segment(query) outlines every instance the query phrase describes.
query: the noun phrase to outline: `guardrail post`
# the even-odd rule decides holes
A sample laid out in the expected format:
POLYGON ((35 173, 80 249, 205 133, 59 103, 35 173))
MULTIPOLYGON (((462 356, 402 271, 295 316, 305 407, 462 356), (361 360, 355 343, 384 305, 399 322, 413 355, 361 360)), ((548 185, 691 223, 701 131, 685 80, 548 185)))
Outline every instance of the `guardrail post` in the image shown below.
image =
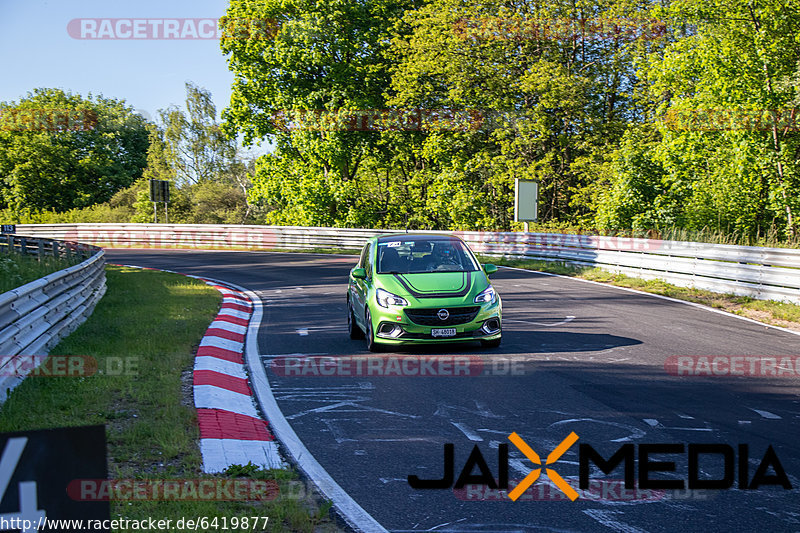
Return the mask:
MULTIPOLYGON (((53 256, 57 261, 60 257, 60 243, 57 241, 53 241, 52 244, 52 252, 53 256)), ((68 252, 69 248, 70 247, 66 246, 67 254, 67 259, 70 259, 68 252)))
POLYGON ((41 261, 44 254, 44 243, 40 238, 38 241, 38 248, 37 261, 41 261))
POLYGON ((19 239, 20 250, 20 254, 24 256, 27 256, 27 239, 23 237, 19 239))

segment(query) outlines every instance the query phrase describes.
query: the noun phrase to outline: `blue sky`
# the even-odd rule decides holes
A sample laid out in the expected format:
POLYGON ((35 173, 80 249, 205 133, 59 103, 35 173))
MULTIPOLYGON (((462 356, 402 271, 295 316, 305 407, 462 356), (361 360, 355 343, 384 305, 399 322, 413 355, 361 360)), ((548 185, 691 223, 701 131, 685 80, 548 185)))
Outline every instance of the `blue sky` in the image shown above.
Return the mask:
POLYGON ((180 40, 75 39, 66 28, 72 19, 132 18, 137 19, 218 18, 225 14, 228 2, 224 0, 0 0, 0 101, 17 101, 35 87, 57 87, 85 96, 90 93, 123 100, 147 118, 155 118, 157 110, 173 104, 182 107, 185 97, 185 82, 190 81, 211 91, 219 114, 229 102, 233 77, 216 39, 180 40))

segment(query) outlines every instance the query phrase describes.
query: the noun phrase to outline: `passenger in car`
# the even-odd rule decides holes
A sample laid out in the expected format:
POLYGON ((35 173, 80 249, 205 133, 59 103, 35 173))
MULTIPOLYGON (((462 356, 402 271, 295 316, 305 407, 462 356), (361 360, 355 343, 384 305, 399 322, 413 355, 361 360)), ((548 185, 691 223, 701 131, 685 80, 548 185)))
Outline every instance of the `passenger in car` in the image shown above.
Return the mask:
POLYGON ((380 267, 379 272, 398 272, 403 273, 408 272, 408 261, 400 256, 397 250, 393 247, 386 247, 383 251, 380 261, 380 267))

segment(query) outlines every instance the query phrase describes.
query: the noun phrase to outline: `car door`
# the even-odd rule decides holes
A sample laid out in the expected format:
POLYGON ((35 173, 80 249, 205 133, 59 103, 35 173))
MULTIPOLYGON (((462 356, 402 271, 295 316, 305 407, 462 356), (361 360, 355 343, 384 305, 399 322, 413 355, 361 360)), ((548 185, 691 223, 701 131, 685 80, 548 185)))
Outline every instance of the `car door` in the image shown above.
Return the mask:
POLYGON ((366 270, 367 274, 367 279, 360 279, 351 277, 350 285, 351 297, 357 322, 363 326, 364 322, 366 300, 369 290, 369 284, 372 278, 372 262, 370 258, 372 248, 371 243, 367 243, 362 252, 360 260, 357 266, 366 270))

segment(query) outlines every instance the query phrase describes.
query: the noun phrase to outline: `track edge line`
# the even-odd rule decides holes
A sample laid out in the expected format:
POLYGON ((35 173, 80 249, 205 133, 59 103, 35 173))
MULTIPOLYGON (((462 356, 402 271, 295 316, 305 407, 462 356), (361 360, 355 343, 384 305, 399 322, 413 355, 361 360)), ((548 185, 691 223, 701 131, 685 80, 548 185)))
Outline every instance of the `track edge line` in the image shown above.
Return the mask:
POLYGON ((269 421, 270 427, 274 434, 290 453, 300 469, 312 480, 325 497, 330 500, 344 519, 353 529, 366 533, 384 533, 388 531, 359 505, 331 476, 308 450, 291 427, 279 407, 272 393, 268 378, 258 350, 257 337, 263 314, 263 303, 260 297, 254 292, 238 285, 226 281, 225 283, 247 294, 253 303, 253 311, 247 333, 244 352, 246 364, 250 373, 256 400, 269 421))

